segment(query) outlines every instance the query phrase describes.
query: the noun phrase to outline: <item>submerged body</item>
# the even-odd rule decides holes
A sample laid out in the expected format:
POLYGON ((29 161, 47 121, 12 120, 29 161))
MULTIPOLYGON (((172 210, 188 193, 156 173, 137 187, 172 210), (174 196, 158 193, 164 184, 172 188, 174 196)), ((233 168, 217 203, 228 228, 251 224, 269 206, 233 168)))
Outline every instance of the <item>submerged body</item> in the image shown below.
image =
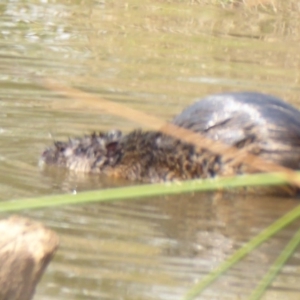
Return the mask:
MULTIPOLYGON (((135 180, 154 182, 178 179, 206 178, 218 175, 242 173, 244 169, 240 164, 236 165, 230 161, 225 161, 222 156, 214 153, 207 149, 200 149, 195 146, 158 132, 136 130, 124 135, 118 130, 72 139, 66 142, 56 142, 53 147, 46 149, 41 157, 41 162, 50 165, 54 165, 80 172, 95 173, 135 180)), ((209 138, 239 148, 244 148, 248 151, 265 159, 292 169, 300 169, 300 111, 279 99, 272 96, 256 93, 246 92, 242 93, 228 93, 209 96, 194 103, 173 119, 172 124, 200 133, 209 138)))

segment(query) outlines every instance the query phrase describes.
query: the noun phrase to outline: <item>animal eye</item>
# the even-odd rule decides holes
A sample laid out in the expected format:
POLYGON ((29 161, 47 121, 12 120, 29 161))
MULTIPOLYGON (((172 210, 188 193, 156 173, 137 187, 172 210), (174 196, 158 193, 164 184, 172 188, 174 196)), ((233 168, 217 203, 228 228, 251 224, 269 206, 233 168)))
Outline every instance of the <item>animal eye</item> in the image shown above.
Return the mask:
POLYGON ((66 148, 67 147, 63 144, 65 143, 59 142, 55 142, 54 144, 56 148, 57 148, 59 152, 64 152, 66 148))
POLYGON ((112 142, 106 145, 107 152, 107 156, 113 156, 115 153, 117 149, 118 143, 118 142, 112 142))

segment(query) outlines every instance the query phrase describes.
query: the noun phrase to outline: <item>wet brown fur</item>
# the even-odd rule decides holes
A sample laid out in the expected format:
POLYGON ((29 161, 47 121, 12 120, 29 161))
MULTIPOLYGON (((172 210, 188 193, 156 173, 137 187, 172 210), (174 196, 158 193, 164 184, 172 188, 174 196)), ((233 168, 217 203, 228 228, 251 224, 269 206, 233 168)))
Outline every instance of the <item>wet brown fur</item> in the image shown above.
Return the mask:
MULTIPOLYGON (((51 147, 45 150, 41 157, 41 162, 48 165, 54 165, 75 171, 102 174, 115 177, 151 182, 213 177, 217 175, 231 175, 254 171, 244 164, 237 164, 232 160, 224 161, 221 155, 217 155, 206 149, 198 149, 194 146, 158 132, 135 130, 128 134, 124 135, 119 131, 114 130, 106 133, 94 134, 80 138, 71 139, 66 142, 57 142, 51 147)), ((245 149, 249 152, 284 166, 299 170, 300 158, 300 113, 297 109, 274 97, 257 93, 228 93, 208 97, 191 105, 173 120, 174 124, 203 134, 212 139, 218 140, 241 149, 245 149)))

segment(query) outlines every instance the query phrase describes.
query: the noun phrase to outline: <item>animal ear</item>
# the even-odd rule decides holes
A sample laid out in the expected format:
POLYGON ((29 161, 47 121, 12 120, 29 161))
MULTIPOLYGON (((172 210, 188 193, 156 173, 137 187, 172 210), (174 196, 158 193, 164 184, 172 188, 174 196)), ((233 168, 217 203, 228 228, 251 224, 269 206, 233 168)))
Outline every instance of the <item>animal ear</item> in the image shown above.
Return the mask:
POLYGON ((106 145, 107 152, 107 156, 109 157, 114 156, 117 150, 118 146, 118 142, 116 141, 112 142, 111 142, 106 145))

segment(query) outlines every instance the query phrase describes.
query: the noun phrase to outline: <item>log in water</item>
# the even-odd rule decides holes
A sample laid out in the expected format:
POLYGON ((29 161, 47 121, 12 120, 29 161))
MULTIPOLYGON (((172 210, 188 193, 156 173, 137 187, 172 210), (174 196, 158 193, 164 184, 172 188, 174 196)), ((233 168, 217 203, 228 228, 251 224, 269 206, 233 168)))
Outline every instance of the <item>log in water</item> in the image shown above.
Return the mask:
POLYGON ((58 236, 52 231, 46 228, 40 223, 21 217, 13 216, 0 222, 0 300, 28 300, 32 299, 36 286, 48 264, 52 258, 58 246, 58 236))

